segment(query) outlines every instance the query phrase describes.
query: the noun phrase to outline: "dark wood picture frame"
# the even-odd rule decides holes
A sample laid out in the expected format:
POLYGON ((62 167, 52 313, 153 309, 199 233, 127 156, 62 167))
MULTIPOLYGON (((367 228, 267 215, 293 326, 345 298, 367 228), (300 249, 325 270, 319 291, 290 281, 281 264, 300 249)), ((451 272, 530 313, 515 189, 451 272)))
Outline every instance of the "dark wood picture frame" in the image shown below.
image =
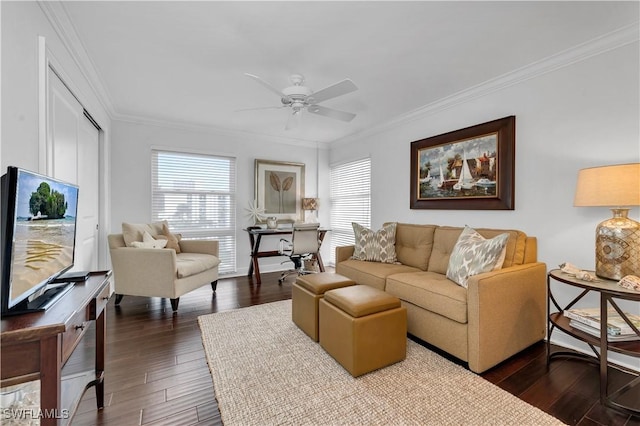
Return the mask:
POLYGON ((514 210, 515 162, 515 115, 503 118, 420 140, 411 143, 410 202, 410 209, 514 210), (468 158, 467 151, 472 155, 468 158))

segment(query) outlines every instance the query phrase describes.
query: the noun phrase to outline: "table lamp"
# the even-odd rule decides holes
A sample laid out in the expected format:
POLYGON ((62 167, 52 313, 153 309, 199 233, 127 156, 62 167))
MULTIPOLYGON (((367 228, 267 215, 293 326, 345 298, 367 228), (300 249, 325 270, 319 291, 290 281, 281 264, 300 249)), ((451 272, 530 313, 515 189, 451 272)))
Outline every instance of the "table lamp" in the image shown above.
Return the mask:
POLYGON ((628 218, 629 206, 640 206, 640 163, 634 163, 588 168, 579 171, 574 202, 574 206, 603 206, 610 207, 613 213, 613 217, 597 225, 596 232, 596 275, 600 277, 619 281, 624 275, 640 275, 640 223, 628 218))
POLYGON ((308 223, 316 223, 318 222, 316 217, 314 211, 317 210, 318 204, 318 199, 316 198, 302 198, 302 209, 307 211, 311 211, 311 213, 308 218, 306 218, 305 222, 308 223))

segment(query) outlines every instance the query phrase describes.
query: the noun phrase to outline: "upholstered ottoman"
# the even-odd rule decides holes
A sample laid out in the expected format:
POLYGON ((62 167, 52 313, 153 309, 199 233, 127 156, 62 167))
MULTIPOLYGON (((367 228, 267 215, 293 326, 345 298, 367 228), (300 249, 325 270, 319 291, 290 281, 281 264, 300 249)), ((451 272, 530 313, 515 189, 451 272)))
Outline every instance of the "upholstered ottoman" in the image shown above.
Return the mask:
POLYGON ((323 296, 326 291, 343 287, 356 285, 354 281, 338 274, 327 272, 312 274, 298 276, 292 288, 292 319, 295 324, 315 341, 318 342, 318 302, 323 296))
POLYGON ((353 376, 356 377, 403 360, 406 356, 407 322, 406 308, 402 307, 399 299, 380 290, 366 285, 358 285, 327 291, 319 302, 319 341, 321 346, 353 376))

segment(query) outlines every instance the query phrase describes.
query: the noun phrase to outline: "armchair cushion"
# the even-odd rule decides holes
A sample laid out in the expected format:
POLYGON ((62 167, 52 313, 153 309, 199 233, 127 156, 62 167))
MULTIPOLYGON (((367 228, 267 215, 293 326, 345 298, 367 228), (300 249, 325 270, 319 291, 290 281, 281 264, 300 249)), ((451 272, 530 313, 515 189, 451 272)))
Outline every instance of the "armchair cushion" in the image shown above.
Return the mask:
POLYGON ((176 256, 177 274, 178 278, 185 278, 216 267, 221 263, 218 257, 207 254, 199 253, 182 253, 176 256))

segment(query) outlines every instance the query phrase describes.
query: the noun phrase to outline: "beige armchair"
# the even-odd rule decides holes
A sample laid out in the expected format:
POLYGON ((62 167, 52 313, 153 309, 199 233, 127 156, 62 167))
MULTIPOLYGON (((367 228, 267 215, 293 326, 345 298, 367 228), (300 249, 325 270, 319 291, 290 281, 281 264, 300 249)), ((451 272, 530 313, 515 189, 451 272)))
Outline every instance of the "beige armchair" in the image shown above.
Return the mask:
POLYGON ((119 305, 124 295, 170 298, 173 311, 177 311, 180 296, 210 282, 214 293, 217 287, 219 258, 219 245, 217 240, 183 240, 179 242, 180 254, 173 249, 141 248, 127 247, 123 234, 110 234, 108 240, 115 285, 115 304, 119 305))

